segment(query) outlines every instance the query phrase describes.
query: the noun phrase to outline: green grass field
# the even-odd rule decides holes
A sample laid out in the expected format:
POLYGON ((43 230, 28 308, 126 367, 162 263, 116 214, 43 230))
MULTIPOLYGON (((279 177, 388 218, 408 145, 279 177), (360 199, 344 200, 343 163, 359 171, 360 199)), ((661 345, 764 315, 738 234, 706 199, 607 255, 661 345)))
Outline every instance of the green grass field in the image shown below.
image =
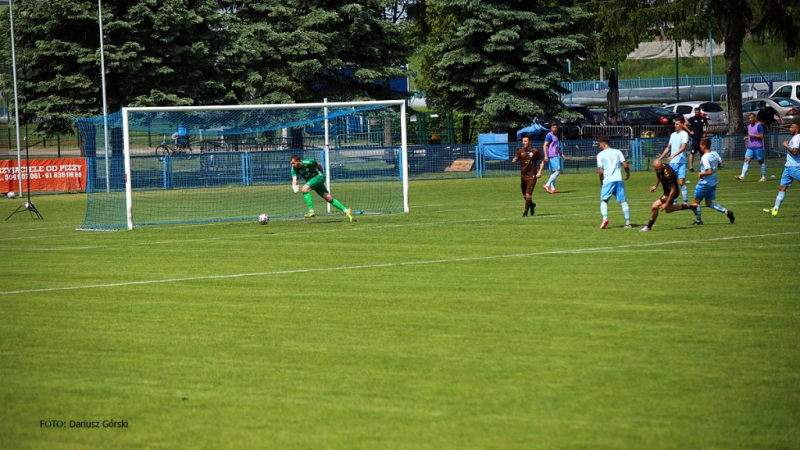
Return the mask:
MULTIPOLYGON (((720 174, 719 202, 737 213, 733 226, 722 214, 704 208, 705 227, 692 227, 693 215, 686 211, 661 216, 652 233, 624 229, 619 204, 610 204, 611 228, 600 231, 598 178, 594 173, 559 177, 560 195, 548 195, 538 186, 536 217, 523 219, 518 177, 412 182, 410 214, 360 216, 355 224, 341 221, 341 216, 323 216, 310 220, 274 220, 265 227, 253 222, 140 228, 116 232, 77 232, 86 211, 84 194, 33 197, 45 221, 19 213, 0 224, 0 253, 3 263, 0 303, 0 449, 229 449, 252 448, 414 449, 515 448, 600 449, 790 449, 800 441, 800 187, 791 188, 777 218, 760 211, 773 204, 779 182, 734 182, 732 169, 720 174), (99 422, 100 429, 70 428, 70 421, 99 422), (105 420, 125 421, 126 428, 102 428, 105 420), (63 428, 41 426, 46 421, 64 421, 63 428)), ((649 193, 653 172, 633 174, 627 186, 633 222, 641 228, 657 195, 649 193)), ((0 214, 9 215, 23 200, 1 200, 0 214)))

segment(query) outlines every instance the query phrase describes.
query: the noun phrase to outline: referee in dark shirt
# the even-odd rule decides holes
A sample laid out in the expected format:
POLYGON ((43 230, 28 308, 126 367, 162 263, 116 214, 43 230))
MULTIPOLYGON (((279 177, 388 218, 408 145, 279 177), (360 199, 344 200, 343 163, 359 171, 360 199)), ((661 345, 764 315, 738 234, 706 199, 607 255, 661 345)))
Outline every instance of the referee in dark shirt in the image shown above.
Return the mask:
POLYGON ((786 125, 783 118, 778 111, 771 106, 768 106, 764 100, 759 103, 759 111, 757 114, 756 120, 764 125, 765 131, 768 132, 772 124, 776 121, 775 116, 779 117, 781 124, 786 125))
POLYGON ((688 119, 684 124, 684 128, 688 133, 692 139, 691 148, 689 155, 689 168, 690 172, 694 172, 693 163, 695 154, 702 153, 700 146, 701 139, 708 133, 710 124, 707 117, 702 112, 701 107, 696 107, 694 110, 695 115, 688 119))

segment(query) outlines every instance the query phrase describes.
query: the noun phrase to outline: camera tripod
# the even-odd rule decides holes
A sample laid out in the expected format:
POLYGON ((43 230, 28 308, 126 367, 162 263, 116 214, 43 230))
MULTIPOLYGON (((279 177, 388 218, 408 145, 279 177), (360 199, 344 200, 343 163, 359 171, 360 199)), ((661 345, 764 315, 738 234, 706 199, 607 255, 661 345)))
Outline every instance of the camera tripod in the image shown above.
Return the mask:
MULTIPOLYGON (((27 211, 34 217, 34 213, 37 219, 43 219, 43 216, 39 212, 31 200, 30 179, 31 175, 30 173, 28 136, 25 136, 26 146, 26 165, 27 187, 27 198, 24 204, 20 206, 5 219, 6 221, 11 218, 15 214, 27 211)), ((21 176, 21 169, 19 172, 19 176, 21 176)), ((26 132, 27 134, 27 127, 26 132)))

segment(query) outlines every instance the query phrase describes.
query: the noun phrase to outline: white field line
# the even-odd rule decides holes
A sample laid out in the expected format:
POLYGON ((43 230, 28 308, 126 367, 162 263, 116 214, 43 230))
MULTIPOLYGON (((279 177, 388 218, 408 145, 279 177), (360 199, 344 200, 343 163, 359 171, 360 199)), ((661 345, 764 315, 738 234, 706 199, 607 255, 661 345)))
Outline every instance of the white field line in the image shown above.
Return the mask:
MULTIPOLYGON (((589 205, 599 203, 599 187, 596 195, 575 197, 568 195, 559 196, 559 202, 570 204, 585 204, 589 205), (597 201, 588 201, 590 198, 597 201)), ((0 242, 7 241, 50 238, 64 238, 81 235, 78 233, 70 233, 70 234, 22 236, 0 238, 0 242)), ((215 226, 220 225, 228 225, 232 222, 211 222, 198 224, 177 224, 167 226, 171 230, 182 228, 215 226)), ((770 192, 777 193, 777 188, 763 191, 753 191, 725 194, 724 199, 743 196, 751 197, 755 194, 770 192)), ((436 208, 451 206, 450 204, 412 204, 412 212, 419 209, 436 208)), ((29 228, 25 232, 44 230, 51 231, 61 229, 74 230, 74 227, 55 226, 57 227, 50 227, 29 228)), ((475 207, 459 209, 446 209, 427 211, 425 214, 447 212, 474 211, 475 207)), ((747 201, 723 201, 723 205, 731 205, 757 203, 765 203, 760 200, 749 200, 747 201)), ((522 202, 521 198, 493 202, 494 205, 516 205, 522 202)), ((640 204, 644 205, 652 203, 657 197, 650 199, 643 199, 629 200, 628 204, 640 204)), ((541 217, 559 217, 585 215, 585 213, 565 215, 549 215, 541 217)), ((497 206, 482 209, 486 210, 504 210, 508 207, 497 206)), ((301 218, 280 219, 284 222, 298 220, 306 220, 301 218)), ((148 229, 164 229, 164 226, 148 226, 148 229)), ((494 218, 489 220, 512 220, 515 218, 494 218)), ((76 247, 76 249, 84 249, 96 247, 76 247)), ((771 199, 766 203, 770 203, 765 208, 771 207, 771 199)), ((461 221, 438 223, 460 223, 461 221)), ((612 199, 609 204, 618 203, 612 199)), ((415 226, 420 224, 409 224, 409 226, 415 226)), ((302 235, 306 232, 297 232, 302 235)), ((593 210, 592 214, 597 213, 593 210)))
MULTIPOLYGON (((265 234, 261 233, 253 234, 231 235, 205 238, 175 239, 160 241, 152 241, 137 243, 129 243, 114 245, 105 245, 70 247, 48 248, 31 248, 27 247, 10 250, 4 250, 9 252, 48 251, 66 251, 102 248, 106 249, 158 245, 167 245, 179 243, 216 241, 222 241, 251 238, 275 238, 290 235, 319 234, 320 230, 291 231, 265 234)), ((509 217, 470 219, 447 221, 435 221, 404 224, 393 224, 359 227, 350 227, 326 230, 324 233, 366 231, 397 228, 446 225, 482 222, 513 221, 521 221, 520 217, 509 217)), ((552 218, 591 215, 598 215, 598 213, 587 213, 559 214, 537 216, 537 220, 552 218)), ((49 237, 62 237, 60 235, 49 237)))
MULTIPOLYGON (((389 225, 369 227, 356 227, 339 230, 326 230, 326 232, 343 231, 353 231, 373 229, 445 224, 454 224, 487 221, 514 220, 520 219, 516 216, 510 217, 504 217, 481 219, 471 219, 452 221, 439 221, 419 223, 389 225)), ((17 236, 0 238, 0 242, 37 239, 58 238, 62 239, 74 236, 84 236, 78 233, 70 233, 66 234, 17 236)), ((183 240, 175 240, 130 245, 146 245, 170 242, 178 242, 212 240, 235 238, 263 236, 261 233, 244 235, 210 238, 183 240)), ((579 216, 588 215, 598 215, 598 210, 583 212, 585 213, 561 214, 540 214, 537 219, 579 216)), ((173 225, 167 227, 171 229, 202 227, 225 225, 229 225, 233 222, 215 222, 199 224, 173 225)), ((425 214, 452 212, 474 211, 476 208, 463 208, 459 209, 426 210, 425 214)), ((724 202, 722 206, 729 205, 749 204, 765 202, 757 200, 750 200, 748 201, 736 201, 724 202)), ((275 235, 318 233, 319 229, 312 231, 304 231, 279 233, 275 235)), ((599 204, 599 195, 593 198, 597 201, 587 202, 570 202, 590 205, 599 204)), ((483 208, 484 211, 503 210, 508 210, 507 206, 506 207, 483 208)), ((73 247, 68 249, 87 249, 107 246, 89 246, 87 247, 73 247)), ((496 202, 498 203, 521 204, 521 200, 496 202)), ((147 226, 150 230, 167 229, 163 226, 147 226)), ((637 201, 632 204, 649 204, 651 201, 637 201)), ((609 203, 609 208, 618 203, 612 199, 609 203)), ((279 219, 283 222, 301 219, 279 219)), ((58 227, 70 230, 75 230, 71 227, 58 227)), ((45 230, 53 230, 58 228, 48 228, 45 230)), ((63 250, 61 249, 42 249, 46 250, 63 250)), ((703 203, 703 209, 707 208, 703 203)), ((771 204, 764 207, 771 207, 771 204)), ((646 211, 649 213, 649 206, 646 211)), ((38 250, 29 248, 28 250, 38 250)))
POLYGON ((742 236, 672 241, 653 243, 633 244, 605 247, 596 247, 577 249, 484 256, 429 260, 331 267, 314 268, 219 275, 211 275, 177 278, 147 280, 113 283, 71 286, 10 291, 0 291, 0 295, 7 295, 62 291, 86 289, 107 288, 166 283, 170 283, 205 280, 229 279, 247 277, 257 277, 318 272, 325 272, 382 268, 479 261, 539 256, 548 255, 594 253, 627 249, 671 245, 688 244, 695 245, 701 242, 709 242, 793 235, 799 235, 800 231, 742 236))

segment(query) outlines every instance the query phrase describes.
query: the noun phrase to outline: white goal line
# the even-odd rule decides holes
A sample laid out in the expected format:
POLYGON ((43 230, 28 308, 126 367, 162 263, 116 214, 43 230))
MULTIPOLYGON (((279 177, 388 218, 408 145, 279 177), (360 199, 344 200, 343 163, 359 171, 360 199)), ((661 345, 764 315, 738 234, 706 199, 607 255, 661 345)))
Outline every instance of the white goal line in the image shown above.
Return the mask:
POLYGON ((701 239, 681 240, 653 243, 631 244, 603 247, 594 247, 575 249, 484 256, 386 263, 331 267, 285 270, 219 275, 212 275, 176 278, 133 281, 128 282, 70 286, 10 291, 0 291, 0 295, 7 295, 89 289, 143 285, 163 283, 171 283, 191 281, 226 279, 308 273, 341 271, 410 266, 421 265, 478 261, 550 255, 592 253, 636 248, 683 244, 690 244, 694 245, 701 242, 708 242, 794 235, 800 234, 800 230, 789 232, 742 236, 735 236, 701 239))

